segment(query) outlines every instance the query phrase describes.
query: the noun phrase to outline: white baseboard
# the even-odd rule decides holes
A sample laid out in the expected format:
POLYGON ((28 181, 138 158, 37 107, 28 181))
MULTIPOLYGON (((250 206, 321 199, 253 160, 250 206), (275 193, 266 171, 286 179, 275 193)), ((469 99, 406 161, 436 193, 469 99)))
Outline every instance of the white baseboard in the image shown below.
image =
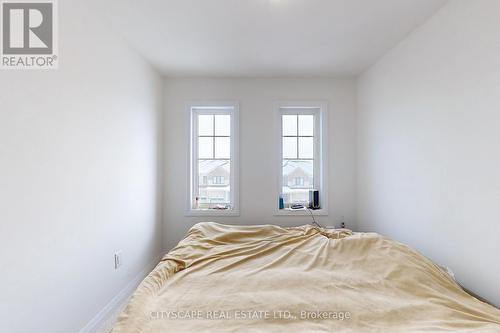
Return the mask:
POLYGON ((78 333, 86 333, 105 332, 105 326, 113 326, 110 322, 116 319, 114 315, 121 309, 143 279, 148 275, 161 259, 162 255, 158 255, 155 259, 146 265, 147 266, 115 296, 105 307, 98 312, 96 316, 89 321, 78 333))

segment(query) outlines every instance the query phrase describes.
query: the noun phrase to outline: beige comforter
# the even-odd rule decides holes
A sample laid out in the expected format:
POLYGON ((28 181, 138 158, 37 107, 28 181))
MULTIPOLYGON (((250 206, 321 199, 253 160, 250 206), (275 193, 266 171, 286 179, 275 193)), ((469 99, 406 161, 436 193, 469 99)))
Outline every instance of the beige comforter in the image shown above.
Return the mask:
POLYGON ((459 287, 452 278, 423 256, 404 245, 373 233, 353 233, 348 230, 323 230, 309 225, 293 228, 284 228, 270 225, 258 226, 231 226, 212 223, 201 223, 194 226, 176 248, 169 252, 141 284, 115 326, 112 333, 154 332, 355 332, 500 332, 500 310, 473 298, 459 287))

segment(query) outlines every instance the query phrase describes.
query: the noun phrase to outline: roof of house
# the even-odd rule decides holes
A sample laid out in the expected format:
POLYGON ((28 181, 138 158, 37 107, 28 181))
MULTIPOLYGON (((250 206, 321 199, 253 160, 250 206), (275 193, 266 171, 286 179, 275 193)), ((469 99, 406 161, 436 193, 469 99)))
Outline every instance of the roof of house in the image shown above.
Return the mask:
POLYGON ((225 171, 229 173, 230 171, 230 161, 224 160, 202 160, 204 161, 199 161, 199 173, 202 174, 208 174, 212 172, 216 169, 220 167, 224 169, 225 171))
POLYGON ((288 160, 283 162, 283 175, 287 175, 290 174, 298 168, 303 170, 306 174, 312 175, 313 173, 313 162, 311 161, 294 161, 288 160))

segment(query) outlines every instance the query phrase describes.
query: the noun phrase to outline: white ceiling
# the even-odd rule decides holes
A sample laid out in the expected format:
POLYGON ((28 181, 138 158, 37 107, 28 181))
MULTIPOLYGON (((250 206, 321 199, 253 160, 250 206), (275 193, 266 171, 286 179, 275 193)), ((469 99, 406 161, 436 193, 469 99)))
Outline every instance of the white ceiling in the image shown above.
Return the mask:
POLYGON ((345 76, 358 74, 367 68, 429 17, 447 1, 443 0, 142 0, 94 0, 94 6, 129 43, 166 76, 262 77, 295 76, 345 76))

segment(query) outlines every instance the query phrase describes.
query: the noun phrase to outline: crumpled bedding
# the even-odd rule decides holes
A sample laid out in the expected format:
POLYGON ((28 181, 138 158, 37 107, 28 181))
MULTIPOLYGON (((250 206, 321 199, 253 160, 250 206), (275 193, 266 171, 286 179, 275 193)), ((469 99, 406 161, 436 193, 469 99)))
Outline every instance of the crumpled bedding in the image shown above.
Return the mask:
POLYGON ((500 310, 469 295, 447 274, 429 260, 407 246, 374 233, 355 233, 345 229, 328 230, 308 225, 286 228, 272 225, 250 226, 234 226, 208 222, 195 225, 175 248, 169 252, 139 286, 114 327, 112 333, 207 332, 500 332, 500 310))

